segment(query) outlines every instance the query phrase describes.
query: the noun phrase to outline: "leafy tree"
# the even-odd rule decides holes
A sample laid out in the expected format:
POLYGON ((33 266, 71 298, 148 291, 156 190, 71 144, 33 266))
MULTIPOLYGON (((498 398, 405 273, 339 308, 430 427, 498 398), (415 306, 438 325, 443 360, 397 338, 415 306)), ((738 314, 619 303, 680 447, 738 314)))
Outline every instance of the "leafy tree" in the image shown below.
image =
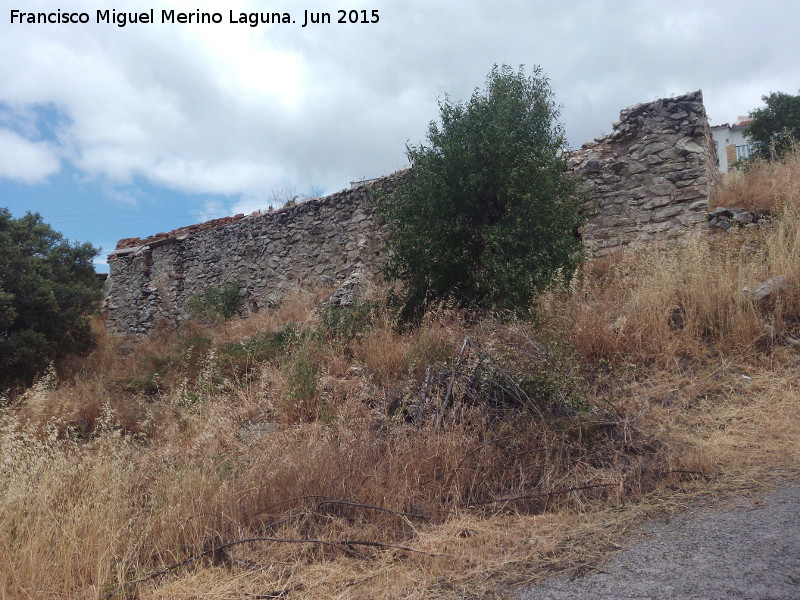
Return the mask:
POLYGON ((767 106, 754 110, 749 113, 754 122, 745 130, 745 134, 756 146, 756 153, 759 157, 770 160, 779 159, 792 149, 795 143, 800 142, 800 94, 795 96, 781 92, 773 92, 761 98, 767 106))
POLYGON ((412 170, 406 183, 394 194, 375 201, 390 230, 387 276, 406 280, 408 292, 406 310, 417 310, 428 300, 450 297, 462 304, 520 311, 527 308, 533 295, 548 286, 556 276, 570 277, 580 259, 582 246, 573 233, 579 222, 577 183, 566 173, 564 130, 557 122, 558 112, 549 83, 538 66, 528 77, 523 68, 494 67, 487 77, 484 91, 476 89, 467 103, 454 103, 447 97, 439 101, 440 123, 430 122, 426 145, 406 147, 412 170))
POLYGON ((0 208, 0 389, 13 383, 26 383, 44 370, 47 364, 67 353, 88 351, 92 345, 92 336, 85 316, 88 309, 100 298, 102 286, 94 271, 92 260, 99 251, 88 243, 72 244, 43 221, 40 215, 29 213, 18 219, 13 219, 8 209, 0 208))

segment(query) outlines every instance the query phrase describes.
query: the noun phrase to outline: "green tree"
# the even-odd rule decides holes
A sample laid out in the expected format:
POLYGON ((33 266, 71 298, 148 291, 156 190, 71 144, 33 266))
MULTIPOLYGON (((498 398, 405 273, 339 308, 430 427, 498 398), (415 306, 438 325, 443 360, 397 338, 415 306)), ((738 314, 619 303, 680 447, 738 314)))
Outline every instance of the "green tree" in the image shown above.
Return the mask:
POLYGON ((408 291, 406 309, 419 309, 426 301, 450 297, 465 305, 524 311, 535 293, 550 285, 556 276, 570 277, 581 257, 582 245, 573 234, 579 222, 577 183, 567 174, 564 156, 565 142, 563 128, 557 123, 558 112, 549 83, 538 66, 529 77, 522 67, 517 71, 507 66, 494 67, 487 77, 484 91, 476 89, 467 103, 455 103, 446 97, 439 102, 440 123, 430 122, 426 144, 406 147, 411 169, 408 180, 394 194, 375 201, 390 230, 387 276, 405 280, 408 291))
POLYGON ((99 251, 88 243, 72 244, 43 221, 40 215, 29 213, 15 220, 7 209, 0 207, 0 389, 14 383, 28 383, 45 369, 48 363, 68 353, 80 353, 90 349, 93 341, 86 315, 87 311, 101 296, 101 283, 94 272, 92 261, 99 251))
POLYGON ((781 92, 773 92, 761 98, 766 103, 766 107, 755 109, 748 114, 753 120, 752 124, 745 130, 745 134, 756 146, 756 156, 769 160, 779 159, 792 150, 795 144, 800 141, 800 95, 792 95, 781 92))

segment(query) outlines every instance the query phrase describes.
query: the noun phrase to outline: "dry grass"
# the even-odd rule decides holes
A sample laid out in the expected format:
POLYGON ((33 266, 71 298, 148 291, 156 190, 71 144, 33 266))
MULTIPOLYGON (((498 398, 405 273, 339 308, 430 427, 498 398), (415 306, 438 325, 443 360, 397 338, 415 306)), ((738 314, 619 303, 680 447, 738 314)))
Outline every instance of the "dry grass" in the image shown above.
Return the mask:
POLYGON ((776 212, 789 204, 796 206, 800 205, 800 150, 790 154, 781 162, 770 162, 760 161, 747 166, 747 170, 733 170, 722 176, 710 201, 710 208, 719 206, 740 208, 752 211, 765 209, 776 212))
POLYGON ((622 252, 610 263, 606 260, 595 268, 590 262, 583 277, 576 280, 574 294, 557 294, 543 299, 544 310, 570 324, 571 334, 581 354, 596 365, 602 362, 668 366, 685 359, 702 360, 711 356, 740 357, 761 353, 765 346, 797 333, 800 292, 800 245, 797 209, 791 206, 784 209, 779 219, 770 227, 737 233, 699 236, 683 247, 635 249, 622 252), (745 288, 753 289, 766 280, 785 275, 788 284, 783 291, 759 303, 749 300, 745 288), (774 327, 774 339, 768 339, 764 325, 774 327))
POLYGON ((176 598, 291 598, 394 599, 507 597, 511 586, 566 568, 581 570, 603 558, 642 518, 681 507, 698 495, 750 489, 774 477, 797 477, 800 460, 800 401, 797 348, 792 342, 800 326, 800 224, 789 204, 772 228, 697 240, 682 249, 651 248, 589 264, 571 291, 542 297, 536 323, 477 320, 445 307, 431 311, 415 331, 398 330, 390 312, 373 303, 337 313, 313 310, 315 298, 300 293, 276 309, 239 321, 159 333, 135 346, 107 335, 99 323, 100 344, 94 354, 42 379, 23 395, 5 400, 0 416, 0 597, 7 598, 176 598), (787 275, 789 286, 766 303, 752 304, 740 290, 776 275, 787 275), (255 538, 302 541, 252 541, 202 555, 220 544, 255 538), (272 423, 267 434, 241 434, 253 424, 272 423), (186 564, 150 579, 151 574, 188 560, 186 564), (777 332, 767 339, 765 323, 777 332))

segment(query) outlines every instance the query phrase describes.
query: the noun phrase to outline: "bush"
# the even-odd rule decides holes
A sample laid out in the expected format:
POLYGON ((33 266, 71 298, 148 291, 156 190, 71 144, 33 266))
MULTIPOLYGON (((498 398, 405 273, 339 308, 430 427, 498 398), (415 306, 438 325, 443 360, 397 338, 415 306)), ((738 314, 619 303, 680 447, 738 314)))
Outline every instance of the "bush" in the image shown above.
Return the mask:
POLYGON ((774 92, 761 98, 767 106, 752 111, 748 114, 753 120, 752 124, 746 129, 745 134, 756 146, 756 157, 771 160, 779 159, 790 153, 800 140, 800 94, 795 96, 781 92, 774 92))
POLYGON ((258 332, 250 338, 237 343, 228 343, 220 346, 220 357, 226 375, 244 376, 256 365, 269 361, 276 361, 301 339, 301 334, 293 325, 289 324, 279 331, 269 332, 258 332))
POLYGON ((82 353, 92 348, 93 340, 85 313, 101 298, 102 285, 93 268, 92 259, 100 251, 88 243, 80 244, 71 243, 45 223, 39 214, 29 213, 15 220, 7 209, 0 209, 0 388, 16 383, 27 383, 43 372, 49 363, 69 353, 82 353))
POLYGON ((558 113, 548 81, 537 66, 530 77, 505 66, 491 70, 484 91, 476 90, 467 104, 452 103, 447 97, 439 103, 441 124, 431 122, 428 132, 428 145, 408 146, 407 153, 412 166, 410 178, 393 196, 376 199, 377 208, 389 224, 391 257, 387 266, 387 276, 403 279, 408 287, 407 308, 418 309, 427 301, 451 297, 461 304, 524 311, 535 293, 547 287, 557 277, 569 278, 580 259, 582 246, 573 233, 579 224, 577 183, 568 176, 563 155, 565 144, 563 129, 556 121, 558 113))
POLYGON ((373 327, 380 311, 380 305, 373 301, 358 301, 350 305, 342 306, 327 305, 319 311, 319 329, 324 338, 331 340, 340 340, 347 341, 358 337, 373 327))
POLYGON ((219 288, 213 287, 206 288, 201 294, 195 294, 190 297, 188 303, 190 313, 196 318, 206 321, 212 321, 220 318, 229 319, 236 315, 240 309, 242 304, 241 288, 238 282, 227 282, 219 288))
POLYGON ((296 347, 288 361, 284 363, 283 368, 287 380, 289 405, 287 409, 291 422, 306 421, 312 421, 317 417, 319 408, 318 397, 319 377, 314 363, 311 343, 306 342, 296 347))

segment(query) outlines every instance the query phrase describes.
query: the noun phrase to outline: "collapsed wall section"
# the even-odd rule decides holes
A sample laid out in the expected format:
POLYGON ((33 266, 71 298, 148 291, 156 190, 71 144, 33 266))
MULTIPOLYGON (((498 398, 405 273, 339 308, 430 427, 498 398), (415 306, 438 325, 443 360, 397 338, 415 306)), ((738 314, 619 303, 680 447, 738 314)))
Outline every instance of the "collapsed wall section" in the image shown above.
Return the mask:
POLYGON ((703 227, 706 222, 709 196, 717 159, 702 99, 702 92, 698 91, 681 96, 638 105, 622 110, 611 134, 596 138, 571 155, 567 163, 571 171, 585 178, 588 202, 582 207, 587 220, 580 231, 584 244, 595 256, 601 256, 633 242, 679 237, 703 227))
POLYGON ((126 240, 109 256, 110 286, 106 299, 109 327, 114 332, 133 335, 148 333, 159 320, 175 326, 189 318, 189 298, 211 287, 219 287, 228 282, 237 282, 240 286, 246 312, 254 312, 274 304, 291 289, 324 286, 340 298, 352 285, 368 285, 379 278, 386 232, 371 211, 368 196, 374 193, 391 193, 404 173, 398 173, 352 189, 276 211, 222 221, 216 226, 187 232, 182 230, 142 240, 126 240))

